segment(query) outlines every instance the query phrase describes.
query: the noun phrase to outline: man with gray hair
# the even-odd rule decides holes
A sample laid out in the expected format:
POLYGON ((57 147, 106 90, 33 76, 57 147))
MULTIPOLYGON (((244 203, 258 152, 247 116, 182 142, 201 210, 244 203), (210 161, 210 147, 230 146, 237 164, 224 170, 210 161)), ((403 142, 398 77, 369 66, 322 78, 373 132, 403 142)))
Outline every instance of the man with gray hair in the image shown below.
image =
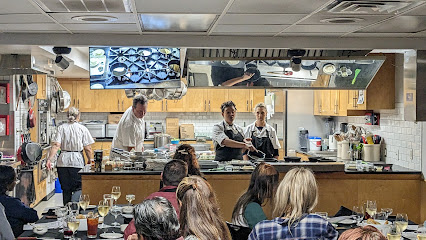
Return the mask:
POLYGON ((134 210, 134 214, 136 231, 140 238, 138 239, 147 240, 175 240, 180 237, 180 233, 179 229, 180 227, 176 212, 172 205, 166 198, 160 197, 154 197, 156 198, 144 200, 144 201, 136 206, 134 210))
POLYGON ((117 148, 129 151, 133 149, 138 152, 143 151, 143 146, 145 131, 145 123, 143 119, 147 111, 148 100, 145 96, 141 95, 136 95, 133 100, 133 106, 130 106, 125 112, 120 120, 114 137, 112 143, 112 149, 117 148))

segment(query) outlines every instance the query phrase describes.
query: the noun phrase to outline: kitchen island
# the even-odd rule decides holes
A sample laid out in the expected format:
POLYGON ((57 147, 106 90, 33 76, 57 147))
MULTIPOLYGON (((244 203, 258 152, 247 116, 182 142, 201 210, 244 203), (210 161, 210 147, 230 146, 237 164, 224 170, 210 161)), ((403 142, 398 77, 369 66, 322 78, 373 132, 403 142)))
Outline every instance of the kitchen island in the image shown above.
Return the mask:
MULTIPOLYGON (((423 179, 421 172, 400 167, 396 167, 394 172, 347 172, 343 169, 338 171, 324 171, 313 169, 319 186, 319 199, 318 204, 314 211, 323 211, 333 215, 339 210, 340 206, 351 208, 356 205, 360 205, 368 200, 377 200, 378 209, 388 207, 393 208, 394 214, 402 212, 407 213, 410 219, 416 222, 426 218, 426 212, 420 208, 426 204, 426 183, 423 179)), ((160 184, 160 171, 133 171, 129 170, 98 172, 86 168, 81 171, 83 193, 90 195, 91 203, 95 204, 102 199, 103 194, 110 193, 112 186, 120 186, 122 194, 117 203, 126 204, 125 194, 136 194, 136 204, 153 192, 158 191, 160 184)), ((245 191, 249 184, 251 171, 203 171, 207 180, 212 186, 216 193, 220 204, 221 210, 226 220, 230 221, 234 205, 241 194, 245 191)), ((273 163, 280 173, 281 180, 287 171, 289 163, 273 163)), ((272 209, 270 204, 265 204, 264 209, 268 217, 272 217, 272 209)), ((323 170, 327 168, 325 163, 317 163, 323 170)), ((297 163, 293 165, 304 165, 297 163)), ((305 167, 310 166, 304 163, 305 167)))

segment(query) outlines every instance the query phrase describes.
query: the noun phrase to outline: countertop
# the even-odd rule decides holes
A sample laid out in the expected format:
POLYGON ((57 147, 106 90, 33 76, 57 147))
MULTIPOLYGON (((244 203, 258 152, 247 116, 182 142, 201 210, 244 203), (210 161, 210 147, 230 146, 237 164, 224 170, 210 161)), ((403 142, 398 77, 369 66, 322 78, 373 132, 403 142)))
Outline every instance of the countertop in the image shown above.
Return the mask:
MULTIPOLYGON (((95 142, 112 142, 113 138, 94 138, 95 142)), ((195 137, 194 139, 180 139, 180 141, 196 141, 195 137)), ((144 139, 144 142, 148 142, 153 143, 154 141, 154 139, 144 139)), ((212 141, 211 138, 205 138, 207 142, 208 141, 212 141)), ((204 142, 199 142, 202 143, 204 142)))
POLYGON ((422 172, 418 170, 415 170, 407 168, 397 165, 394 164, 392 167, 392 171, 370 171, 372 172, 365 171, 347 170, 345 170, 345 173, 348 174, 421 174, 422 172))
MULTIPOLYGON (((131 170, 109 171, 100 172, 96 172, 90 169, 84 168, 78 173, 81 175, 160 175, 162 171, 151 171, 131 170)), ((215 171, 203 170, 202 168, 201 172, 206 175, 212 175, 217 174, 215 175, 244 174, 250 174, 253 172, 251 171, 245 171, 241 170, 237 171, 215 171)))

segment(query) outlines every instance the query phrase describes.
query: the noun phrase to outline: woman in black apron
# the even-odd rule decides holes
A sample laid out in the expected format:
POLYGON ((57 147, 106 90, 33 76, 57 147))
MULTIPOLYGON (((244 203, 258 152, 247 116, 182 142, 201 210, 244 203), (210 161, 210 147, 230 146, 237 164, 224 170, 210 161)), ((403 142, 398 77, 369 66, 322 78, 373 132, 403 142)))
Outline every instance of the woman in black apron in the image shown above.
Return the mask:
POLYGON ((216 153, 215 160, 218 161, 229 161, 233 159, 243 159, 243 150, 257 151, 256 150, 251 143, 251 139, 245 139, 244 136, 243 129, 239 126, 233 123, 235 119, 236 115, 236 106, 232 101, 228 101, 221 105, 222 115, 224 119, 221 123, 214 125, 213 130, 213 134, 212 138, 215 146, 216 153))
MULTIPOLYGON (((265 158, 274 158, 278 159, 279 155, 278 150, 280 146, 276 133, 275 129, 273 127, 266 123, 266 119, 267 111, 265 103, 260 103, 255 106, 254 112, 256 116, 256 121, 248 126, 247 127, 245 133, 245 137, 250 138, 253 145, 256 149, 264 153, 265 153, 265 158)), ((256 152, 250 152, 251 156, 263 157, 263 154, 256 152)), ((244 160, 249 160, 248 156, 244 154, 244 160)))

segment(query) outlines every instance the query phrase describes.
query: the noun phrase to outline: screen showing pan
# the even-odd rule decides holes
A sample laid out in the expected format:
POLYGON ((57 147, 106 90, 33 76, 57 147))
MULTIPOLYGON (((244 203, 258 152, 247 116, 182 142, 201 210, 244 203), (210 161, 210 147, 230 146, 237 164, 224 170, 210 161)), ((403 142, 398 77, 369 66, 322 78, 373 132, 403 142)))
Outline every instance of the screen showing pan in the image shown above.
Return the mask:
POLYGON ((128 89, 151 88, 175 88, 180 86, 181 73, 180 48, 128 47, 89 47, 89 54, 90 76, 90 83, 91 89, 128 89))

